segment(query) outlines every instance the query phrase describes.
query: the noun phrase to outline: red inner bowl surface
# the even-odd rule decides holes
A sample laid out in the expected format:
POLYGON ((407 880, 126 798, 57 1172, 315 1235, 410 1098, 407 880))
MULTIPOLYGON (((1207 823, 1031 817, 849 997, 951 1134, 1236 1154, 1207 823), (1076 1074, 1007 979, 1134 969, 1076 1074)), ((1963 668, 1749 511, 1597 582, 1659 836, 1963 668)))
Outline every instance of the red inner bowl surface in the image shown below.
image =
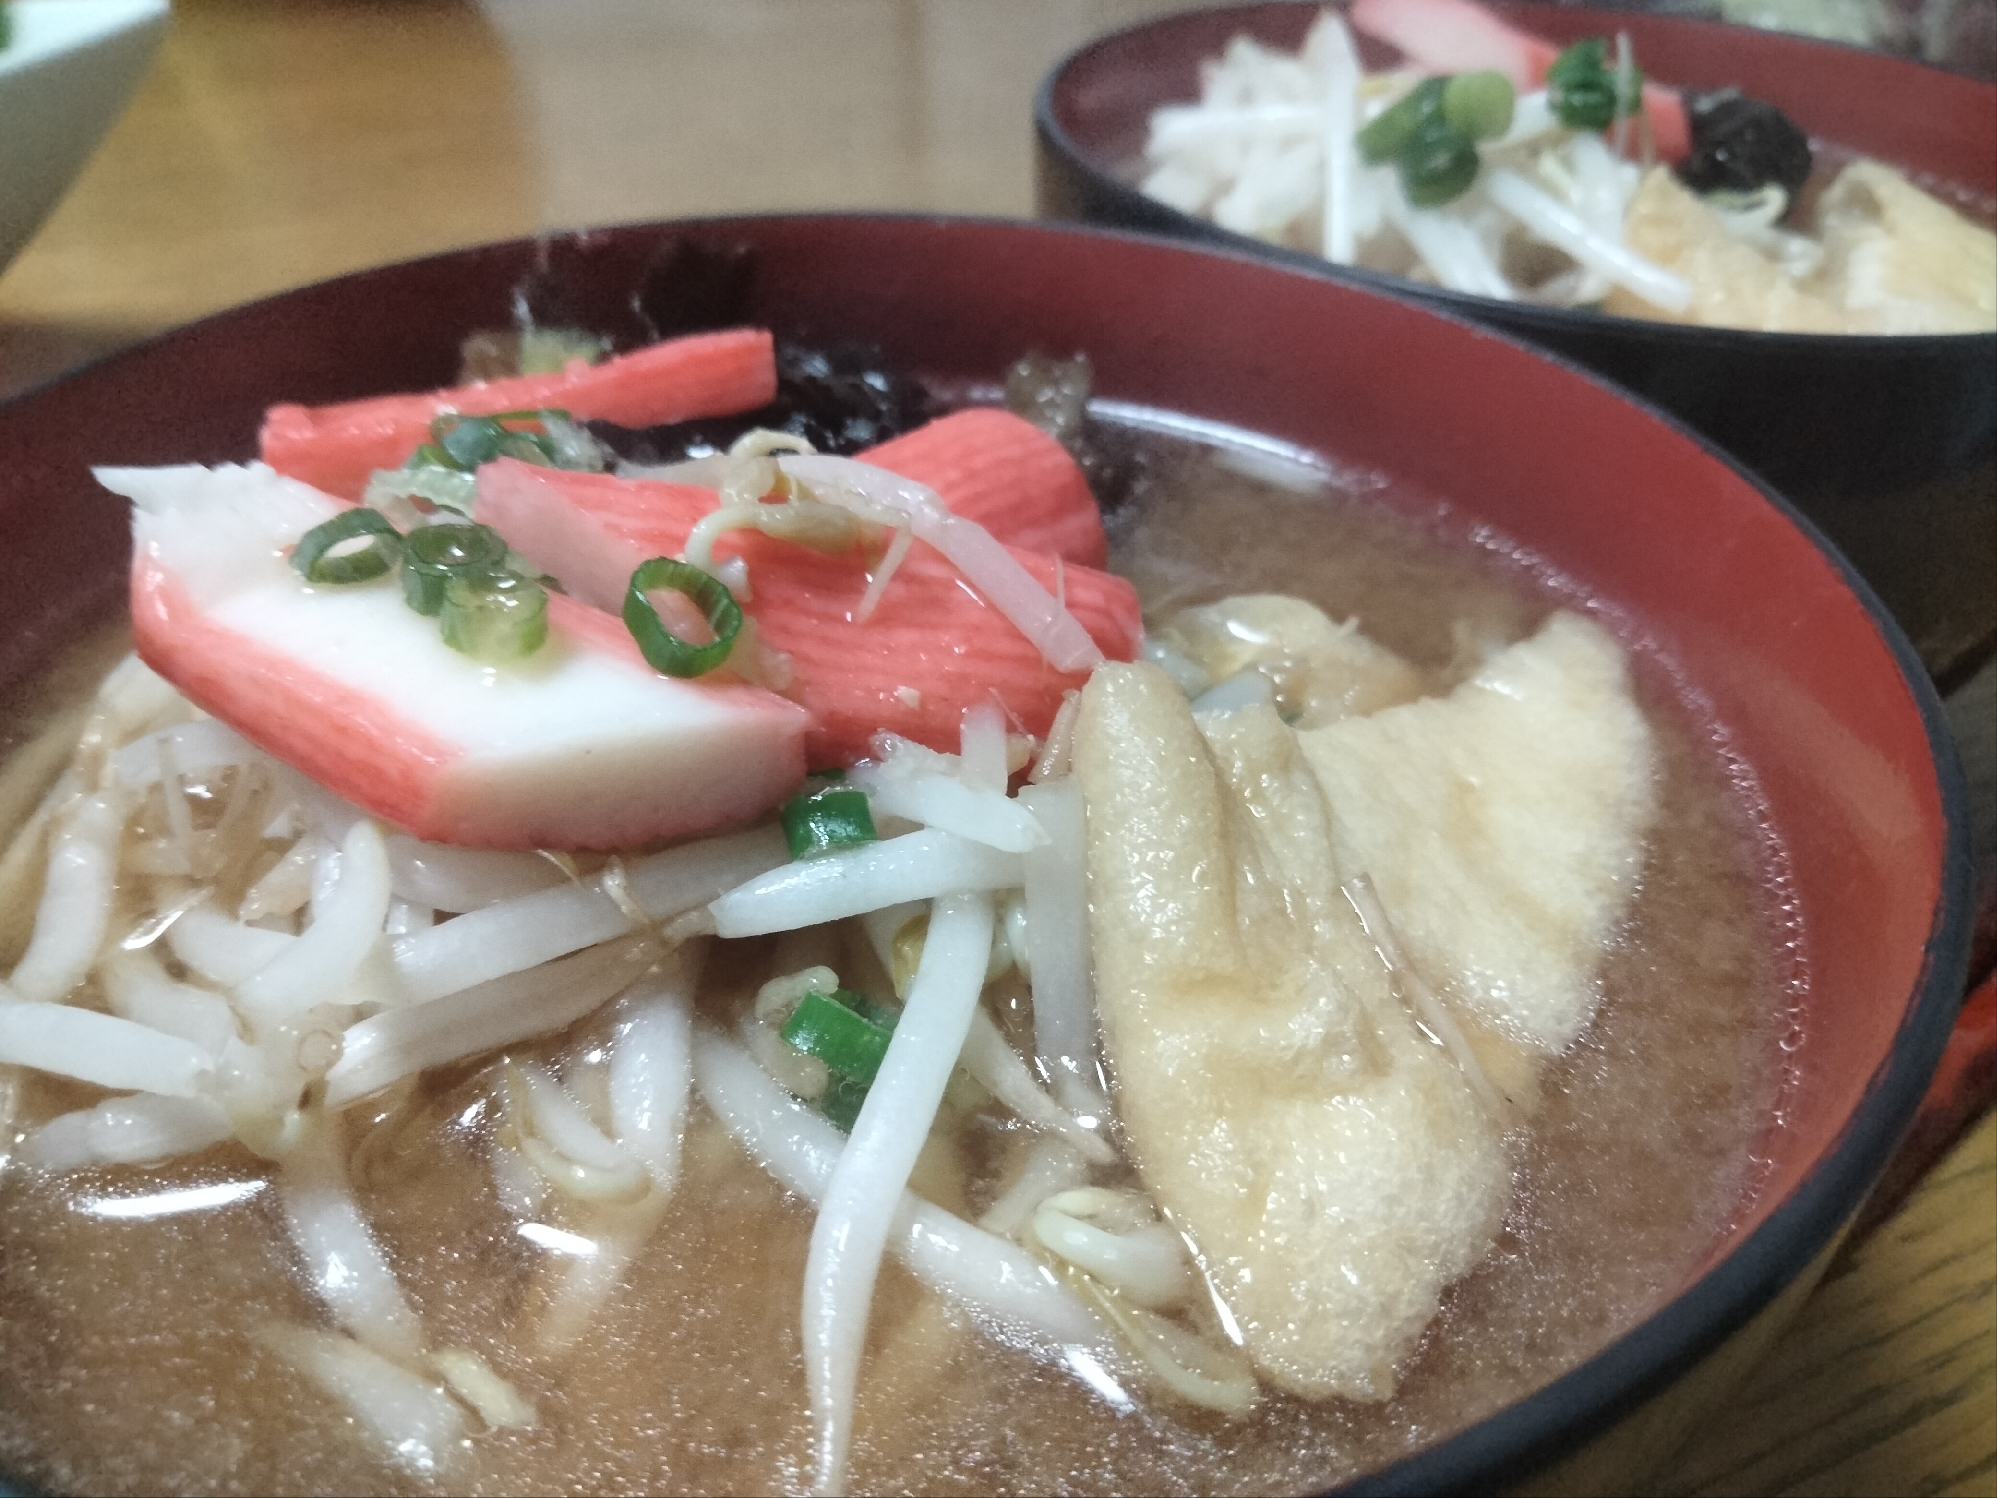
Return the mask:
MULTIPOLYGON (((1217 420, 1399 476, 1496 529, 1623 614, 1692 684, 1759 779, 1769 821, 1790 860, 1808 980, 1800 1083, 1766 1142, 1773 1168, 1719 1259, 1731 1253, 1836 1147, 1906 1031, 1941 922, 1950 831, 1921 704, 1886 633, 1830 558, 1729 462, 1600 385, 1501 338, 1370 293, 1250 261, 1156 243, 1023 225, 855 218, 727 220, 677 230, 701 241, 757 247, 752 315, 788 335, 828 342, 863 338, 925 375, 985 382, 1027 350, 1089 351, 1101 396, 1217 420)), ((325 400, 444 382, 465 332, 507 323, 509 292, 532 262, 533 247, 515 243, 372 272, 239 310, 116 358, 0 411, 0 536, 0 708, 60 640, 113 608, 126 555, 124 506, 94 488, 85 465, 249 458, 261 409, 273 399, 325 400)), ((639 227, 595 236, 587 254, 606 287, 628 286, 657 253, 663 230, 639 227)), ((1818 1238, 1795 1246, 1806 1259, 1857 1204, 1861 1181, 1828 1221, 1782 1228, 1818 1238)), ((1911 1113, 1929 1057, 1905 1102, 1871 1110, 1868 1128, 1890 1137, 1911 1113)))
MULTIPOLYGON (((1777 105, 1811 135, 1982 197, 1997 196, 1997 89, 1968 77, 1848 47, 1808 42, 1789 35, 1680 17, 1619 12, 1609 15, 1576 6, 1496 1, 1488 7, 1523 29, 1560 44, 1626 30, 1647 77, 1673 86, 1698 89, 1733 87, 1777 105)), ((1114 34, 1080 51, 1063 71, 1051 95, 1056 117, 1075 143, 1104 170, 1119 175, 1141 156, 1150 112, 1159 105, 1198 100, 1200 62, 1218 56, 1231 38, 1244 33, 1272 46, 1295 51, 1322 7, 1316 3, 1273 3, 1188 12, 1114 34)), ((1398 61, 1393 49, 1358 36, 1363 64, 1378 69, 1398 61)))

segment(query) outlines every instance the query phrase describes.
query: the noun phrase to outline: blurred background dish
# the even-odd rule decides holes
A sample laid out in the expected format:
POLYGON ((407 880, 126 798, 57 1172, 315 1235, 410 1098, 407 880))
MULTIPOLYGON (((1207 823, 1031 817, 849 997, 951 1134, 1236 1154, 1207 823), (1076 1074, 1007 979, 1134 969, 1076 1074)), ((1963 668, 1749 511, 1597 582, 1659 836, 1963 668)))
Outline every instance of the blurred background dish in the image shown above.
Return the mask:
POLYGON ((4 7, 6 42, 0 49, 0 270, 4 268, 44 220, 125 107, 153 59, 167 24, 168 0, 13 0, 4 7))
MULTIPOLYGON (((1895 337, 1765 333, 1661 323, 1478 297, 1360 269, 1234 233, 1138 191, 1146 132, 1154 108, 1199 98, 1200 67, 1240 34, 1288 52, 1300 46, 1321 7, 1298 2, 1192 11, 1141 24, 1084 46, 1047 76, 1037 103, 1039 209, 1047 215, 1195 238, 1400 291, 1531 340, 1606 374, 1720 442, 1794 500, 1844 548, 1913 636, 1926 664, 1946 686, 1966 680, 1997 644, 1997 332, 1895 337)), ((1986 225, 1997 210, 1997 160, 1991 150, 1997 86, 1871 52, 1685 16, 1596 11, 1574 6, 1501 3, 1490 7, 1518 27, 1558 44, 1626 31, 1647 77, 1687 88, 1736 87, 1783 110, 1815 140, 1875 157, 1949 189, 1986 225)), ((1361 37, 1362 61, 1382 67, 1396 54, 1361 37)))

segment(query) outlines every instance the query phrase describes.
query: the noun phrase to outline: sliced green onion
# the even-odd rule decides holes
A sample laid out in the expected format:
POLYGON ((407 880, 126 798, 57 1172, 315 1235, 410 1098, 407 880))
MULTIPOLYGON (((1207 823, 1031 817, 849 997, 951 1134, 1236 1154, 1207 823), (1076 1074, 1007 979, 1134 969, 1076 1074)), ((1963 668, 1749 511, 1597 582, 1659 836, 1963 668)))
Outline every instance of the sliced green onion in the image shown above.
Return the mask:
POLYGON ((1398 167, 1404 193, 1410 204, 1423 209, 1449 203, 1468 189, 1476 177, 1481 163, 1473 140, 1438 115, 1423 124, 1399 159, 1398 167))
POLYGON ((447 581, 455 574, 471 570, 486 572, 507 571, 508 547, 498 533, 485 525, 451 523, 418 527, 404 538, 402 586, 406 601, 417 613, 435 617, 443 607, 447 581))
POLYGON ((1557 119, 1572 130, 1605 131, 1617 116, 1633 114, 1641 105, 1642 73, 1633 65, 1626 76, 1607 66, 1605 44, 1601 38, 1590 38, 1574 43, 1556 58, 1546 75, 1547 98, 1557 119))
POLYGON ((1400 157, 1425 122, 1440 115, 1447 79, 1429 78, 1422 81, 1360 130, 1355 138, 1355 144, 1363 160, 1372 165, 1380 165, 1400 157))
POLYGON ((468 517, 477 498, 475 475, 437 465, 422 465, 390 470, 377 470, 371 475, 361 502, 380 510, 407 531, 422 525, 426 510, 405 502, 412 499, 424 501, 431 509, 444 509, 468 517))
POLYGON ((556 466, 552 444, 542 434, 507 431, 503 430, 496 443, 496 456, 510 457, 541 466, 556 466))
POLYGON ((831 1070, 864 1085, 872 1083, 887 1052, 893 1029, 893 1015, 844 989, 832 994, 807 993, 782 1029, 782 1038, 797 1050, 822 1060, 831 1070))
POLYGON ((1576 41, 1560 52, 1549 66, 1544 81, 1549 88, 1573 81, 1584 81, 1605 71, 1606 57, 1606 44, 1602 38, 1592 37, 1576 41))
POLYGON ((503 455, 544 466, 551 466, 551 453, 544 439, 535 434, 511 431, 497 417, 445 417, 433 425, 438 444, 458 468, 468 472, 503 455))
POLYGON ((376 510, 354 506, 302 534, 290 558, 295 569, 311 583, 340 585, 361 582, 381 576, 394 564, 403 541, 388 520, 376 510), (365 547, 343 550, 335 549, 360 538, 368 538, 365 547))
POLYGON ((553 445, 542 433, 512 430, 507 422, 540 423, 550 416, 567 418, 567 412, 525 410, 477 416, 448 412, 434 419, 430 426, 432 441, 418 448, 409 465, 433 464, 467 472, 499 457, 508 456, 542 466, 557 466, 553 445))
POLYGON ((452 573, 445 583, 440 618, 443 641, 454 649, 487 663, 506 663, 532 655, 547 638, 547 593, 539 584, 508 572, 468 570, 452 573))
POLYGON ((858 1082, 835 1072, 830 1076, 826 1090, 816 1102, 820 1112, 843 1133, 850 1134, 869 1090, 869 1084, 858 1082))
POLYGON ((850 1133, 886 1053, 898 1015, 894 1010, 872 1004, 863 997, 843 988, 831 994, 807 993, 781 1031, 782 1038, 799 1051, 824 1061, 830 1072, 828 1087, 818 1101, 819 1110, 844 1132, 850 1133))
POLYGON ((792 798, 781 808, 780 817, 793 859, 805 858, 878 840, 866 794, 859 789, 835 787, 792 798))
POLYGON ((632 575, 623 606, 623 619, 649 664, 667 675, 683 678, 696 677, 719 667, 726 661, 744 621, 741 607, 723 584, 700 569, 670 558, 654 558, 642 564, 632 575), (696 646, 678 638, 667 627, 646 594, 659 588, 681 592, 699 607, 716 637, 710 642, 696 646))
POLYGON ((1447 81, 1441 98, 1441 115, 1448 123, 1473 140, 1488 140, 1503 136, 1511 127, 1515 102, 1514 90, 1508 78, 1496 70, 1481 70, 1454 76, 1447 81))

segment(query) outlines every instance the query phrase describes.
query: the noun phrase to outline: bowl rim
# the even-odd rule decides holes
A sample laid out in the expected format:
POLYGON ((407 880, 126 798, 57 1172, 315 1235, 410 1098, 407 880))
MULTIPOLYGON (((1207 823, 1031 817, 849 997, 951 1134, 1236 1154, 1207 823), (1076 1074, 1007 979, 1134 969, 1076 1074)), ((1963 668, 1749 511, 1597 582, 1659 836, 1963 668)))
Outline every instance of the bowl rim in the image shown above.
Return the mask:
MULTIPOLYGON (((1936 897, 1919 973, 1907 994, 1890 1049, 1834 1142, 1779 1206, 1666 1303, 1586 1359, 1530 1394, 1393 1463, 1339 1485, 1334 1492, 1358 1494, 1478 1492, 1523 1478, 1587 1443, 1670 1384, 1754 1317, 1843 1232, 1912 1119, 1953 1025, 1967 968, 1972 920, 1967 788, 1939 696, 1906 635, 1870 586, 1810 519, 1727 452, 1659 407, 1569 358, 1390 286, 1350 285, 1345 288, 1454 325, 1467 335, 1494 340, 1598 387, 1696 446, 1783 515, 1825 558, 1862 607, 1893 660, 1922 722, 1944 833, 1936 897)), ((337 285, 461 258, 528 251, 551 240, 628 233, 719 233, 764 225, 877 224, 914 231, 995 231, 1034 237, 1125 242, 1151 252, 1216 259, 1262 274, 1296 275, 1296 269, 1255 252, 1126 229, 999 217, 853 210, 748 213, 630 221, 473 244, 358 269, 272 294, 169 329, 0 400, 0 416, 13 415, 48 391, 215 326, 255 318, 337 285)), ((0 1498, 13 1490, 0 1473, 0 1498)))
MULTIPOLYGON (((1987 359, 1997 352, 1997 331, 1902 334, 1778 332, 1656 321, 1602 311, 1487 298, 1360 267, 1335 264, 1320 255, 1255 239, 1152 198, 1116 175, 1111 166, 1079 143, 1062 122, 1056 98, 1073 70, 1093 55, 1141 35, 1168 31, 1194 18, 1284 5, 1302 13, 1349 0, 1228 0, 1143 20, 1088 39, 1065 54, 1043 76, 1034 96, 1033 119, 1037 144, 1135 222, 1151 221, 1164 233, 1246 253, 1327 278, 1406 295, 1476 321, 1530 330, 1530 336, 1556 336, 1590 330, 1632 338, 1655 338, 1664 348, 1743 339, 1747 346, 1781 354, 1821 351, 1834 342, 1841 358, 1961 357, 1987 359)), ((1804 49, 1830 48, 1876 61, 1941 73, 1984 88, 1997 108, 1997 84, 1954 70, 1845 44, 1695 16, 1631 11, 1649 22, 1748 34, 1804 49)))

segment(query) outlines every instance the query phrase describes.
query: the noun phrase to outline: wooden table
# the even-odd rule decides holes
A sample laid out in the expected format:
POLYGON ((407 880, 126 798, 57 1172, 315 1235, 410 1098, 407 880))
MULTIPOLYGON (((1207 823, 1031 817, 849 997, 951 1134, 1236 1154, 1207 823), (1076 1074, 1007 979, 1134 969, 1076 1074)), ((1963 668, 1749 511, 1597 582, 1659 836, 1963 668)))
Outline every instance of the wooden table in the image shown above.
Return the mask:
MULTIPOLYGON (((106 351, 234 303, 371 264, 491 239, 611 221, 754 209, 869 208, 1024 214, 1031 210, 1029 97, 1044 68, 1089 35, 1179 6, 1168 0, 495 0, 180 0, 164 52, 139 97, 49 224, 0 280, 0 394, 22 389, 106 351)), ((1997 1490, 1997 1117, 1986 1115, 1885 1226, 1843 1257, 1766 1365, 1658 1486, 1688 1493, 1991 1493, 1997 1490)))

